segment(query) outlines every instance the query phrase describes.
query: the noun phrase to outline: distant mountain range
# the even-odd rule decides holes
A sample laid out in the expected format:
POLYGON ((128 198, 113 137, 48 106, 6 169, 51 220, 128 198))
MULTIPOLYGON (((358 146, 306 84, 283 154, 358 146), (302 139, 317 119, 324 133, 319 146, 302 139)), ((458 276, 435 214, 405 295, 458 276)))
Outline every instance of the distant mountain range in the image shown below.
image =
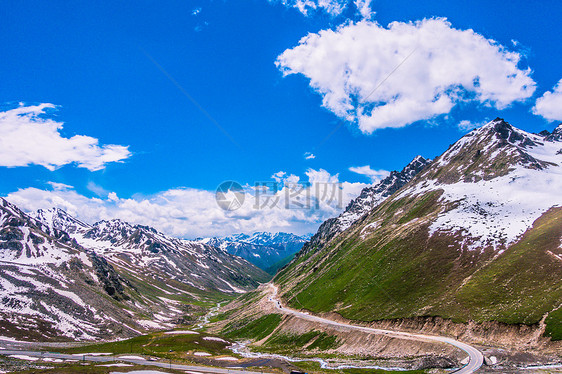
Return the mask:
POLYGON ((499 118, 464 136, 433 161, 417 158, 400 173, 391 176, 395 182, 384 181, 363 191, 340 216, 325 222, 311 240, 275 278, 283 297, 291 306, 318 312, 335 312, 347 318, 367 321, 433 317, 437 316, 460 322, 494 322, 536 326, 538 332, 555 339, 562 339, 562 124, 552 132, 530 133, 518 129, 499 118))
POLYGON ((189 322, 199 310, 202 303, 211 305, 220 295, 241 293, 254 288, 271 277, 241 258, 209 245, 169 237, 150 227, 130 224, 119 220, 103 221, 90 225, 82 222, 59 209, 41 210, 30 216, 0 197, 0 335, 27 340, 87 340, 133 336, 147 330, 172 327, 177 323, 189 322))
POLYGON ((289 233, 281 233, 257 232, 250 235, 246 234, 240 234, 224 237, 201 238, 196 241, 214 246, 234 255, 242 257, 253 264, 271 274, 275 274, 278 269, 288 263, 292 258, 295 253, 299 251, 306 242, 310 239, 310 235, 306 235, 300 236, 289 233))

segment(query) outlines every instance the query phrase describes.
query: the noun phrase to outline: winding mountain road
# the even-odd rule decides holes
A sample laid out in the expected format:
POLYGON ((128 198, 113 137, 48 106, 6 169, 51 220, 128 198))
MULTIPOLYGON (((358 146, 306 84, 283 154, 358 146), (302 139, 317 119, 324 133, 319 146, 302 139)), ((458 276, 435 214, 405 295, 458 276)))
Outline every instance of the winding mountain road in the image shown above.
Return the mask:
POLYGON ((343 327, 374 334, 380 334, 400 338, 440 342, 448 344, 460 349, 468 354, 469 362, 464 366, 455 372, 455 374, 468 374, 476 372, 483 364, 484 357, 480 351, 469 345, 451 338, 445 337, 428 335, 404 332, 380 329, 365 327, 334 321, 305 313, 283 306, 277 297, 278 287, 270 283, 270 292, 269 301, 273 303, 276 309, 285 314, 291 314, 299 318, 313 322, 327 325, 343 327))

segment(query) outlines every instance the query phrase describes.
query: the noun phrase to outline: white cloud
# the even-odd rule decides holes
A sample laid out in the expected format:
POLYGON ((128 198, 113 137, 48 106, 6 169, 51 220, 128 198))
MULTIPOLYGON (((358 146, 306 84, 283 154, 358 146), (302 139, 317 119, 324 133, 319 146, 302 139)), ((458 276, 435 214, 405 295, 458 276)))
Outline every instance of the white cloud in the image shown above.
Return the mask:
POLYGON ((305 174, 307 175, 309 183, 334 183, 334 184, 339 182, 339 174, 332 175, 328 172, 326 170, 322 169, 317 170, 309 168, 305 174))
POLYGON ((280 171, 274 174, 270 177, 278 183, 283 184, 292 184, 299 183, 300 179, 300 177, 293 174, 288 174, 284 171, 280 171))
POLYGON ((43 208, 58 207, 88 223, 117 218, 133 223, 152 226, 170 235, 188 238, 203 236, 225 235, 243 232, 266 231, 288 231, 302 234, 314 232, 321 222, 340 213, 350 200, 356 197, 367 184, 359 183, 340 182, 338 175, 332 175, 326 171, 309 169, 306 173, 307 180, 302 190, 295 190, 293 185, 301 180, 298 176, 281 172, 274 174, 279 184, 277 190, 269 190, 270 196, 259 195, 266 192, 246 185, 246 197, 242 206, 233 212, 220 209, 215 199, 215 191, 181 188, 164 191, 150 196, 130 198, 119 198, 114 192, 110 192, 106 198, 90 198, 82 195, 69 186, 46 190, 34 188, 21 189, 8 195, 7 199, 28 212, 43 208))
POLYGON ((377 129, 389 127, 402 127, 420 120, 427 120, 449 112, 458 103, 471 101, 502 109, 517 101, 525 100, 533 94, 535 86, 530 69, 518 68, 521 56, 471 30, 455 30, 446 19, 426 19, 413 23, 393 22, 386 28, 374 22, 364 21, 344 25, 335 30, 326 30, 310 34, 300 40, 299 45, 285 51, 278 57, 276 64, 286 75, 301 74, 310 79, 310 85, 323 96, 323 106, 334 112, 337 116, 356 122, 362 132, 368 134, 377 129))
POLYGON ((385 170, 375 170, 370 167, 370 165, 365 165, 367 166, 355 167, 351 167, 348 169, 352 172, 362 175, 364 175, 371 179, 372 183, 375 183, 387 177, 390 173, 389 171, 385 170))
POLYGON ((544 93, 541 97, 536 100, 536 103, 532 110, 534 114, 539 115, 550 121, 562 121, 562 79, 554 86, 553 91, 548 91, 544 93))
POLYGON ((309 160, 310 159, 315 159, 316 157, 313 153, 309 152, 305 152, 304 155, 305 159, 309 160))
MULTIPOLYGON (((352 3, 359 15, 364 18, 370 18, 373 14, 371 7, 371 0, 279 0, 282 4, 288 7, 296 9, 304 15, 308 16, 315 13, 325 13, 334 17, 341 15, 352 3)), ((276 2, 276 0, 269 0, 272 2, 276 2)))
POLYGON ((57 190, 57 191, 70 189, 74 188, 71 186, 63 183, 55 182, 51 182, 53 181, 47 183, 51 186, 51 187, 53 190, 57 190))
POLYGON ((458 123, 458 128, 462 131, 468 131, 481 127, 489 122, 490 121, 486 120, 481 122, 472 122, 468 120, 463 120, 458 123))
POLYGON ((373 16, 373 13, 371 9, 371 0, 354 0, 354 3, 358 11, 361 15, 363 18, 368 19, 373 16))
POLYGON ((198 15, 201 11, 203 9, 200 7, 196 8, 193 9, 191 14, 194 16, 198 15))
POLYGON ((12 167, 27 166, 32 164, 41 165, 50 170, 54 170, 62 165, 75 164, 79 167, 86 168, 92 171, 103 169, 107 163, 121 161, 131 156, 128 147, 117 145, 98 145, 98 139, 82 135, 75 135, 68 139, 59 134, 64 124, 44 117, 46 110, 56 108, 51 104, 42 104, 35 106, 23 106, 0 113, 0 166, 12 167))
POLYGON ((87 189, 94 193, 98 196, 103 197, 101 196, 106 196, 108 195, 110 191, 107 190, 101 186, 92 181, 89 181, 86 186, 87 189))
POLYGON ((285 6, 292 7, 298 9, 301 13, 308 16, 310 12, 319 11, 327 13, 333 16, 336 16, 341 14, 347 5, 347 1, 337 0, 280 0, 285 6))

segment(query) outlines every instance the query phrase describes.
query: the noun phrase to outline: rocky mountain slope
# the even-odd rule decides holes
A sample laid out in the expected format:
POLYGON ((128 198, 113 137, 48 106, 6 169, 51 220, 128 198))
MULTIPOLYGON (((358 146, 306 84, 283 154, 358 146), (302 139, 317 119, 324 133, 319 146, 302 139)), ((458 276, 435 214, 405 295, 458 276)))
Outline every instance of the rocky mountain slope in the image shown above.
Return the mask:
POLYGON ((385 178, 375 185, 364 188, 359 196, 350 202, 344 211, 337 217, 329 219, 322 224, 316 234, 312 236, 309 242, 305 244, 301 254, 307 253, 308 251, 323 245, 348 228, 355 222, 367 214, 381 202, 405 185, 432 161, 417 155, 401 172, 396 171, 392 171, 389 176, 385 178))
POLYGON ((224 237, 202 238, 197 241, 219 248, 229 253, 243 258, 260 268, 273 274, 280 267, 276 264, 284 264, 288 262, 296 252, 298 252, 309 239, 309 235, 300 236, 289 233, 281 233, 257 232, 250 235, 246 234, 240 234, 224 237))
POLYGON ((291 306, 319 312, 336 312, 347 318, 369 321, 440 316, 458 322, 488 322, 534 325, 542 333, 555 339, 562 339, 562 210, 562 124, 551 133, 531 134, 516 128, 499 118, 464 136, 402 187, 380 202, 345 230, 327 240, 300 252, 294 261, 276 276, 283 297, 291 306))
POLYGON ((88 339, 111 336, 131 336, 144 328, 134 317, 140 306, 134 303, 137 291, 109 265, 105 259, 81 247, 64 232, 45 225, 22 212, 16 207, 0 197, 0 335, 25 339, 49 340, 88 339))
POLYGON ((269 279, 266 274, 244 260, 207 245, 170 238, 149 227, 131 225, 121 221, 102 221, 90 226, 57 209, 38 212, 31 217, 0 197, 0 335, 27 340, 88 340, 132 336, 150 329, 173 327, 176 323, 190 321, 196 305, 255 288, 260 282, 269 279))
POLYGON ((133 225, 120 220, 99 221, 90 228, 72 235, 77 242, 86 247, 91 249, 107 258, 114 266, 128 273, 129 277, 142 279, 151 278, 164 283, 174 281, 191 286, 193 292, 213 292, 240 293, 254 288, 270 278, 266 274, 243 259, 220 250, 212 246, 197 242, 168 237, 153 228, 140 225, 133 225))

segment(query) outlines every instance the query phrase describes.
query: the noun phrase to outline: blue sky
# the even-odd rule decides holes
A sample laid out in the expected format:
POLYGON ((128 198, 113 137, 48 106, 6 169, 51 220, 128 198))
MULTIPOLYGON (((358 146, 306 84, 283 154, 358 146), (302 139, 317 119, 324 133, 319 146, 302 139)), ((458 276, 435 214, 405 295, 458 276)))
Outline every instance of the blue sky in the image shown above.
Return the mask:
MULTIPOLYGON (((194 220, 191 209, 174 212, 162 206, 179 202, 165 197, 171 190, 210 195, 226 179, 245 184, 271 180, 280 170, 305 180, 326 170, 324 177, 350 183, 345 195, 350 197, 371 180, 367 176, 352 172, 350 168, 367 166, 376 171, 399 170, 418 154, 433 159, 470 128, 499 116, 527 131, 551 130, 561 119, 556 109, 562 101, 550 101, 533 114, 534 102, 561 80, 562 36, 558 30, 562 4, 558 1, 527 2, 453 1, 429 1, 417 2, 374 0, 361 15, 355 2, 332 1, 337 9, 310 9, 304 14, 296 7, 298 0, 206 1, 77 2, 43 1, 3 2, 0 14, 1 57, 0 62, 0 110, 51 103, 57 108, 45 108, 51 121, 65 124, 55 132, 64 139, 83 134, 99 142, 76 145, 65 159, 45 168, 45 153, 57 153, 59 148, 24 153, 29 161, 16 162, 0 151, 0 193, 28 210, 57 204, 86 220, 117 217, 154 225, 171 234, 188 237, 260 229, 312 232, 321 220, 338 213, 335 207, 304 218, 282 212, 263 225, 263 217, 252 213, 194 220), (469 57, 489 47, 489 42, 473 48, 479 37, 497 41, 488 61, 474 64, 475 74, 492 77, 495 71, 479 71, 505 62, 507 53, 516 53, 520 59, 515 65, 522 76, 501 89, 478 93, 500 99, 478 100, 463 83, 466 77, 445 79, 443 84, 452 84, 440 96, 452 96, 450 87, 460 88, 451 105, 432 110, 393 112, 384 123, 380 115, 369 116, 375 97, 387 89, 389 97, 413 97, 423 103, 426 98, 404 89, 405 83, 417 63, 429 69, 469 57), (443 45, 435 46, 432 40, 422 40, 421 47, 370 98, 366 93, 398 65, 380 50, 373 51, 373 58, 357 57, 373 38, 396 38, 396 45, 409 46, 410 41, 397 31, 386 33, 389 22, 412 22, 437 17, 447 18, 436 23, 446 29, 443 45), (363 126, 356 117, 346 121, 340 111, 349 92, 337 92, 343 88, 357 91, 367 113, 363 126), (475 31, 467 45, 458 47, 451 60, 422 59, 424 48, 447 51, 456 48, 457 29, 475 31), (341 64, 357 66, 340 88, 313 56, 321 51, 336 70, 341 64), (340 41, 347 34, 356 36, 355 47, 342 40, 341 50, 333 50, 325 30, 334 30, 333 40, 340 41), (308 33, 325 35, 313 43, 298 44, 308 33), (326 89, 337 99, 335 105, 325 105, 326 89), (533 90, 514 87, 531 80, 533 90), (142 212, 143 202, 158 206, 142 212), (400 128, 388 128, 386 123, 399 124, 400 128), (307 151, 316 157, 306 159, 307 151)), ((31 132, 18 132, 22 144, 35 135, 31 132)), ((423 24, 409 28, 424 39, 423 24)), ((220 215, 200 205, 201 216, 220 215)), ((395 42, 386 39, 380 46, 393 46, 395 42)), ((192 204, 187 196, 180 204, 192 204)))

